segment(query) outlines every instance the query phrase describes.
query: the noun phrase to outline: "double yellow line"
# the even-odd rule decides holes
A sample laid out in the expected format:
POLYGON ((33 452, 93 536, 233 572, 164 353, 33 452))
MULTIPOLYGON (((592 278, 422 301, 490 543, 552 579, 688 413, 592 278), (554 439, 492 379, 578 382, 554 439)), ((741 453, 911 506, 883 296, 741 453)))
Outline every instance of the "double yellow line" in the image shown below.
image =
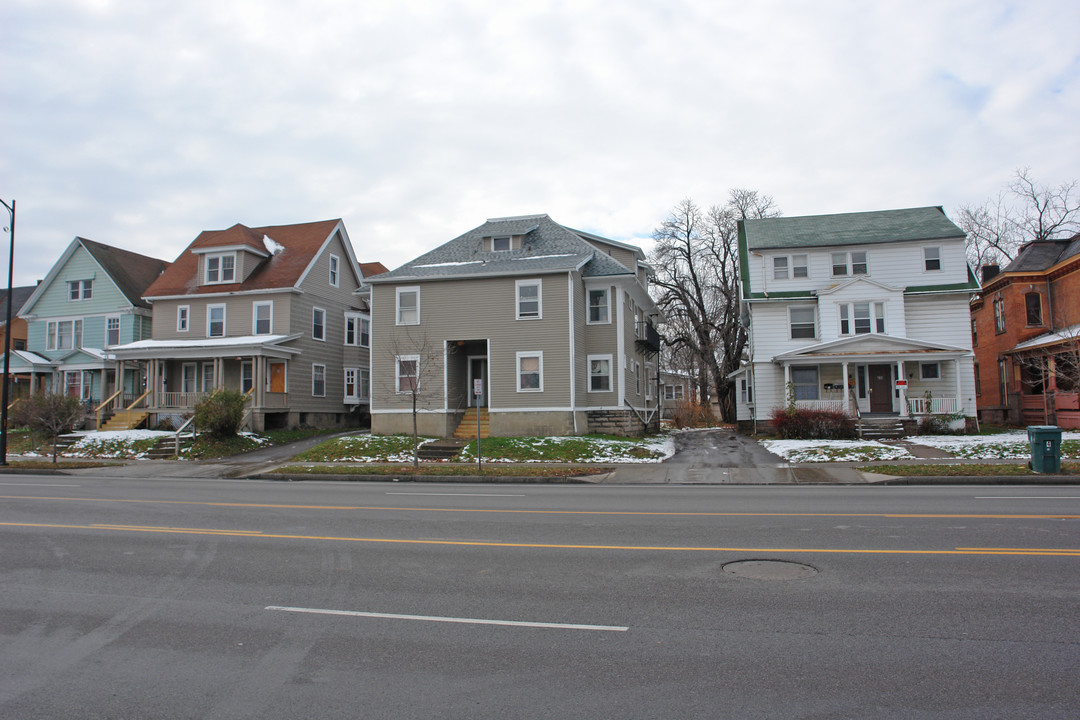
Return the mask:
POLYGON ((948 550, 887 549, 790 548, 622 545, 609 545, 503 542, 466 540, 381 538, 284 534, 232 529, 190 528, 105 524, 80 525, 49 523, 19 523, 1 522, 0 527, 42 528, 145 533, 180 534, 229 537, 384 544, 546 549, 625 551, 790 554, 933 555, 979 555, 1002 556, 1006 555, 1080 557, 1080 549, 1060 548, 956 548, 948 550))

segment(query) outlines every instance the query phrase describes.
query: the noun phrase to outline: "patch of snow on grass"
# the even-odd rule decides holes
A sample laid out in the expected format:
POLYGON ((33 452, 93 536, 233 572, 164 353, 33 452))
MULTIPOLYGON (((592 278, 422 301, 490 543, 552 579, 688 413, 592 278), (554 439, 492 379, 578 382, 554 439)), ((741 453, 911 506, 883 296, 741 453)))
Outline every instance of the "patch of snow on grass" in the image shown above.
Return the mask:
POLYGON ((913 456, 903 448, 887 445, 876 441, 864 440, 764 440, 760 443, 769 451, 784 458, 790 462, 806 463, 815 462, 853 462, 875 460, 911 459, 913 456))

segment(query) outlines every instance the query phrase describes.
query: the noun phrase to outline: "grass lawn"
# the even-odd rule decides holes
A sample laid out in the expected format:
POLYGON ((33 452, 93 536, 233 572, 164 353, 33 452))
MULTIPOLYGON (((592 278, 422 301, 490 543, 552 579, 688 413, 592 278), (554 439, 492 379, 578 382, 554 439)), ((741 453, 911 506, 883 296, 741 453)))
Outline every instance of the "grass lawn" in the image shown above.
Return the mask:
POLYGON ((497 477, 552 477, 579 476, 604 473, 612 469, 600 466, 578 467, 539 465, 483 465, 483 470, 479 473, 475 464, 425 463, 418 468, 405 464, 395 464, 391 465, 374 463, 369 465, 326 465, 312 466, 290 465, 275 469, 271 473, 294 475, 300 474, 319 475, 355 475, 359 476, 376 475, 392 477, 474 476, 479 475, 497 477))
MULTIPOLYGON (((939 464, 922 463, 916 464, 868 466, 858 467, 860 471, 899 476, 959 477, 964 476, 1012 476, 1039 475, 1029 470, 1026 464, 939 464)), ((1062 463, 1062 475, 1080 475, 1080 463, 1062 463)))
MULTIPOLYGON (((300 461, 323 462, 411 462, 413 458, 413 439, 411 435, 395 435, 391 436, 373 435, 356 435, 330 439, 307 451, 296 456, 294 460, 300 461)), ((436 438, 419 437, 419 444, 430 442, 436 438)))

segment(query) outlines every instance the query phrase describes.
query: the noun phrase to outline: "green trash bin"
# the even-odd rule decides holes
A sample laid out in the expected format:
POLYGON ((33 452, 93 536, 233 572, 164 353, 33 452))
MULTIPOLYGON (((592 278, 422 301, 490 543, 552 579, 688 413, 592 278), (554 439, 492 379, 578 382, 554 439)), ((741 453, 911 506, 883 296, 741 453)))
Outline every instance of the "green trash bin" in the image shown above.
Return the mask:
POLYGON ((1060 427, 1054 426, 1027 426, 1031 455, 1029 466, 1034 472, 1039 473, 1057 474, 1061 472, 1060 452, 1062 432, 1060 427))

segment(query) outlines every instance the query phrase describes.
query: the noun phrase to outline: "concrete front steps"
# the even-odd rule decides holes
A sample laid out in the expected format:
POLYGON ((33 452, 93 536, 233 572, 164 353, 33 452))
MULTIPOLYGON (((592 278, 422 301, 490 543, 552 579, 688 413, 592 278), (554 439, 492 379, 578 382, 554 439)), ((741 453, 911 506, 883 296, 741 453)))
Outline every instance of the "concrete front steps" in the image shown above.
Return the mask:
POLYGON ((905 436, 903 425, 898 415, 887 414, 879 415, 864 414, 861 419, 860 437, 864 439, 876 440, 887 439, 898 439, 905 436))
MULTIPOLYGON (((470 440, 460 439, 441 439, 421 445, 418 450, 418 455, 421 460, 449 460, 457 457, 461 450, 468 444, 470 440)), ((475 434, 475 424, 473 429, 475 434)))
MULTIPOLYGON (((455 439, 467 439, 469 440, 477 438, 477 415, 478 409, 475 407, 469 407, 462 420, 459 424, 453 436, 455 439)), ((479 426, 480 438, 488 438, 490 432, 489 413, 487 408, 479 408, 479 426)))

